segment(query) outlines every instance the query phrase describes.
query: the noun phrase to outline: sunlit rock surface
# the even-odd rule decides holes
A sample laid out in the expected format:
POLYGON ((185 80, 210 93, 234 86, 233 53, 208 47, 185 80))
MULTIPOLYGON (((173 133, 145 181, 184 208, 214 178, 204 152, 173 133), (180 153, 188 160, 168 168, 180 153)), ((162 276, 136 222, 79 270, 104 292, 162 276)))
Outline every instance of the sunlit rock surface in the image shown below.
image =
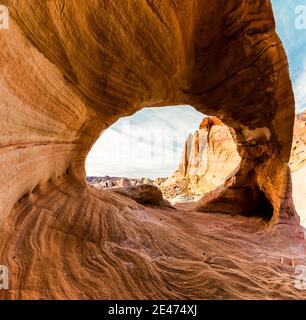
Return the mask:
POLYGON ((295 122, 293 143, 290 161, 290 166, 293 172, 292 174, 293 188, 293 197, 295 206, 298 213, 301 219, 301 224, 306 227, 306 190, 305 186, 306 176, 306 113, 305 111, 298 115, 295 122))
POLYGON ((182 194, 196 197, 213 190, 223 184, 227 177, 231 175, 238 166, 241 159, 237 151, 236 145, 231 135, 229 128, 216 118, 205 117, 195 134, 190 134, 185 144, 178 170, 168 179, 160 187, 168 197, 174 197, 182 194))
POLYGON ((296 119, 294 127, 294 132, 292 148, 290 160, 290 166, 292 171, 296 171, 306 166, 306 111, 304 111, 296 116, 296 119))

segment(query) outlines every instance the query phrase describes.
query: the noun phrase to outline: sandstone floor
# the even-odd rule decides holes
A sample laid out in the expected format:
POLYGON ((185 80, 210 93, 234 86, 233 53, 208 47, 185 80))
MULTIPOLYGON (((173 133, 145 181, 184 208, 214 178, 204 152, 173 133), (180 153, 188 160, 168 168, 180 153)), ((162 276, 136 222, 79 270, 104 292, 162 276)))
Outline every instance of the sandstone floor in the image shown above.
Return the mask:
POLYGON ((6 245, 2 249, 2 262, 8 265, 11 272, 11 290, 5 293, 0 291, 0 298, 9 299, 77 299, 257 299, 306 299, 306 291, 298 285, 304 285, 301 272, 301 266, 306 265, 306 241, 292 237, 289 225, 281 232, 272 233, 266 230, 266 223, 261 218, 190 211, 190 204, 179 204, 175 209, 153 206, 143 206, 128 198, 114 193, 101 191, 91 188, 86 192, 76 189, 67 191, 66 181, 57 182, 46 187, 47 193, 37 193, 21 201, 16 209, 16 215, 7 222, 1 243, 6 245))

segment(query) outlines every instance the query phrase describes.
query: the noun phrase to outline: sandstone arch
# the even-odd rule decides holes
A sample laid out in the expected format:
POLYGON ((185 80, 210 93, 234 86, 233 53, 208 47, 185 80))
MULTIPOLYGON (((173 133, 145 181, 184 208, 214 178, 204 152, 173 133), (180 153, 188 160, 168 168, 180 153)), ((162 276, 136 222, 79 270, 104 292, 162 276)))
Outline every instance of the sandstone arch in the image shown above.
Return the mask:
MULTIPOLYGON (((286 56, 280 40, 277 35, 270 1, 148 1, 60 1, 38 2, 34 0, 15 1, 6 0, 10 10, 10 28, 0 33, 1 132, 0 169, 1 191, 0 217, 2 258, 14 270, 13 262, 7 260, 14 255, 14 246, 22 240, 12 231, 27 226, 30 234, 38 231, 30 228, 34 221, 59 219, 60 225, 53 226, 58 232, 69 232, 80 238, 85 237, 85 227, 90 224, 87 213, 103 206, 106 216, 124 209, 116 197, 111 204, 108 199, 89 190, 85 183, 84 161, 88 152, 102 130, 121 117, 132 113, 146 106, 189 104, 205 114, 217 116, 232 129, 243 161, 238 171, 215 193, 201 200, 198 209, 214 211, 220 204, 230 210, 240 210, 244 200, 240 197, 246 189, 252 191, 247 205, 253 205, 259 191, 264 193, 274 208, 272 226, 282 222, 299 225, 291 197, 290 171, 287 164, 290 154, 294 117, 294 103, 286 56), (68 228, 73 219, 73 228, 68 228)), ((94 226, 88 240, 94 242, 102 240, 94 226)), ((121 241, 124 233, 122 226, 117 226, 116 240, 121 241)), ((28 283, 17 270, 13 281, 28 283)), ((32 243, 25 251, 33 251, 36 245, 32 243)))

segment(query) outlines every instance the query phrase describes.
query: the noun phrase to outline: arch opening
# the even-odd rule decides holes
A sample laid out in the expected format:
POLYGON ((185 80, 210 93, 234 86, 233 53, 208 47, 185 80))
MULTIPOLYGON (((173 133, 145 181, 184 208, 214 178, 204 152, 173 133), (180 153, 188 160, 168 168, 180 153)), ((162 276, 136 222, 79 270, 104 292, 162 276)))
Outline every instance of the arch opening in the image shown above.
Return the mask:
MULTIPOLYGON (((148 184, 156 186, 162 191, 163 198, 169 201, 174 206, 181 203, 197 203, 204 196, 212 194, 225 185, 235 171, 239 170, 241 159, 230 128, 216 117, 209 117, 197 111, 192 106, 175 106, 171 107, 160 107, 144 108, 131 116, 120 119, 109 128, 103 132, 90 151, 86 161, 87 183, 99 189, 109 189, 126 188, 148 184)), ((257 188, 247 188, 241 188, 241 206, 244 210, 237 212, 231 209, 229 213, 250 216, 257 216, 269 221, 273 215, 273 206, 264 193, 257 188)), ((207 211, 203 206, 200 211, 207 211)))
POLYGON ((170 106, 143 108, 130 116, 120 118, 108 128, 103 131, 91 149, 88 155, 85 163, 87 176, 108 176, 132 178, 141 178, 145 177, 153 180, 157 178, 168 177, 177 168, 185 141, 188 135, 196 131, 204 115, 190 106, 184 105, 180 106, 170 106))

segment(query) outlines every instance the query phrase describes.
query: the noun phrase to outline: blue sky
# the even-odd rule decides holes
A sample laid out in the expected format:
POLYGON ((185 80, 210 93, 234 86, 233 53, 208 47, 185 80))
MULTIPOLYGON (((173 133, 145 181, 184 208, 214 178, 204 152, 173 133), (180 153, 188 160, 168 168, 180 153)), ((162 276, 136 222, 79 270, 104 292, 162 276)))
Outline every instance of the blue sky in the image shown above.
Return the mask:
MULTIPOLYGON (((196 130, 204 116, 193 108, 189 106, 176 106, 178 107, 146 108, 129 117, 122 118, 103 133, 91 150, 86 161, 86 170, 88 175, 105 176, 103 175, 134 177, 165 177, 172 174, 178 165, 184 143, 188 135, 196 130)), ((295 8, 299 5, 306 5, 306 0, 272 0, 273 7, 278 33, 286 50, 289 62, 290 72, 294 90, 296 103, 296 111, 299 112, 306 109, 306 29, 298 30, 295 26, 296 17, 295 8)))
POLYGON ((295 25, 295 21, 298 16, 295 12, 295 8, 300 5, 306 6, 306 0, 272 0, 273 9, 278 33, 282 41, 287 53, 289 63, 290 73, 294 89, 296 104, 296 111, 299 112, 306 109, 306 29, 298 30, 295 25))

